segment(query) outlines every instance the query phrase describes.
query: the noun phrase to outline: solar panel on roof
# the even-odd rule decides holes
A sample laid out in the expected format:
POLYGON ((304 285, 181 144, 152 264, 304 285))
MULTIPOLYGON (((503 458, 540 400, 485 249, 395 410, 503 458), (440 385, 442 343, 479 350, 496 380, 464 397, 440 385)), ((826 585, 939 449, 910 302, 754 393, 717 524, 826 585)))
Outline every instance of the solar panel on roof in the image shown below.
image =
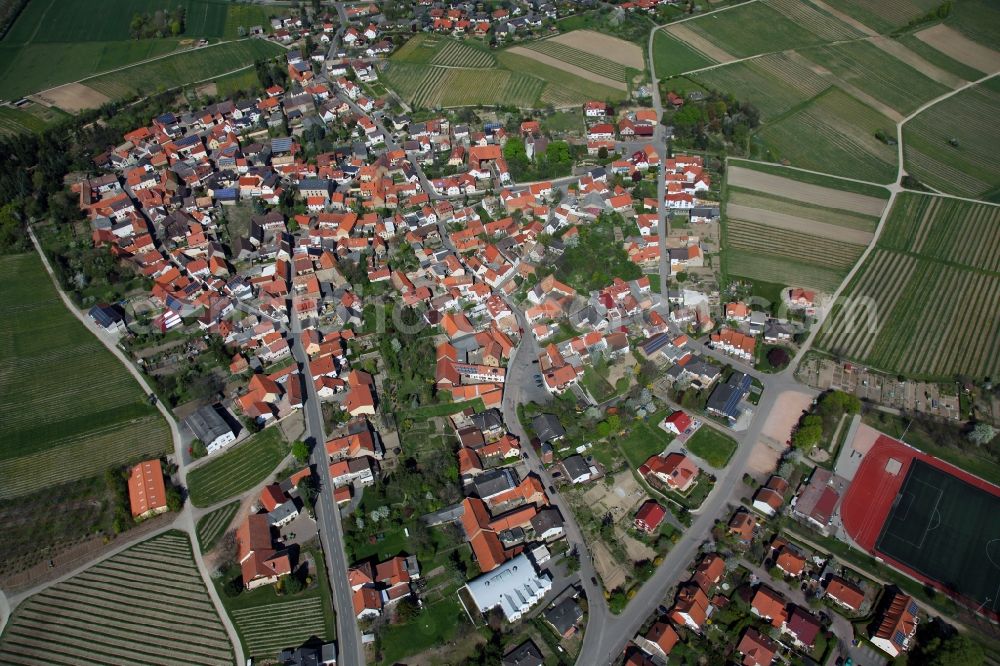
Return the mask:
POLYGON ((916 615, 918 612, 918 608, 915 602, 911 600, 907 608, 908 612, 912 615, 916 615))
POLYGON ((896 631, 893 636, 893 642, 899 644, 903 644, 905 641, 905 637, 902 631, 896 631))
POLYGON ((643 343, 643 348, 646 354, 651 354, 657 351, 666 345, 670 340, 669 335, 662 333, 651 338, 643 343))

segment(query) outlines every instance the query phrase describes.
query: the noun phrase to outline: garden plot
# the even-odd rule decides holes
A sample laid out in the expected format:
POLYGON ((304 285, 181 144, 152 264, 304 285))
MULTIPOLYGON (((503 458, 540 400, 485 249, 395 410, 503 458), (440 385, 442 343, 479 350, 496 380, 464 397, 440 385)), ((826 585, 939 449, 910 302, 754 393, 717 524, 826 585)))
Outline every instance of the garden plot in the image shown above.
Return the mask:
MULTIPOLYGON (((843 210, 876 217, 880 216, 886 205, 885 199, 805 182, 789 177, 788 178, 746 167, 731 165, 726 168, 727 185, 767 193, 794 200, 828 208, 843 210)), ((845 183, 845 187, 850 187, 850 183, 845 183)))
POLYGON ((172 532, 140 544, 30 598, 18 607, 9 622, 0 641, 0 662, 18 664, 46 663, 67 665, 121 663, 220 665, 233 663, 231 645, 191 558, 190 544, 184 534, 172 532))
POLYGON ((916 178, 943 192, 969 197, 978 197, 990 194, 1000 185, 1000 153, 995 149, 1000 143, 1000 128, 995 120, 1000 110, 1000 82, 993 78, 985 83, 968 88, 928 108, 909 121, 903 128, 904 156, 907 171, 916 178))
POLYGON ((235 501, 201 517, 198 521, 196 532, 200 550, 204 553, 209 551, 223 534, 235 516, 240 506, 240 501, 235 501))

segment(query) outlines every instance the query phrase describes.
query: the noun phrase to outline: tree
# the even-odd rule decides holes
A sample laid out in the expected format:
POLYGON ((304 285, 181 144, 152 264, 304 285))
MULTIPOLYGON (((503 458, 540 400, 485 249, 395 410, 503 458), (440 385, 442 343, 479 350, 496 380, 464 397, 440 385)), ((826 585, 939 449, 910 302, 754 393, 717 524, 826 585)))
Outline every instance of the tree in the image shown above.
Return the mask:
POLYGON ((967 436, 970 441, 975 444, 981 446, 985 445, 992 441, 996 435, 997 430, 988 423, 984 422, 977 422, 967 436))
POLYGON ((809 449, 815 446, 821 441, 823 432, 821 425, 810 425, 798 428, 792 437, 792 441, 795 446, 805 449, 809 449))
POLYGON ((784 367, 788 364, 790 359, 788 353, 784 348, 776 347, 770 350, 767 354, 767 358, 768 362, 772 368, 780 368, 784 367))
POLYGON ((598 151, 598 157, 600 160, 604 160, 608 158, 609 153, 607 147, 601 146, 598 151))
POLYGON ((0 208, 0 253, 17 252, 23 251, 26 247, 25 239, 26 235, 23 230, 23 226, 21 222, 21 217, 14 203, 10 202, 0 208))
POLYGON ((302 441, 295 441, 291 447, 291 453, 299 463, 305 463, 308 461, 310 453, 308 445, 302 441))
POLYGON ((189 449, 191 455, 196 459, 204 457, 208 453, 204 443, 198 438, 192 439, 189 449))
POLYGON ((180 512, 183 506, 183 498, 178 488, 171 484, 166 487, 166 499, 168 510, 172 512, 180 512))

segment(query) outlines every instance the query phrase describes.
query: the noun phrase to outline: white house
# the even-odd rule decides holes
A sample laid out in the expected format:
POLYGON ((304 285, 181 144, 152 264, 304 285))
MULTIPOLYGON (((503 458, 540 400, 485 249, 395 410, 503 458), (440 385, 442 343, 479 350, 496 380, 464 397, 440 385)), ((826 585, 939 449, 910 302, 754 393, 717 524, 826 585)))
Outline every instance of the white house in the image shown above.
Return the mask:
POLYGON ((543 599, 545 595, 552 587, 551 579, 545 574, 539 575, 526 555, 521 554, 499 567, 470 581, 465 587, 479 610, 485 613, 499 605, 508 622, 512 623, 518 620, 529 610, 543 599))

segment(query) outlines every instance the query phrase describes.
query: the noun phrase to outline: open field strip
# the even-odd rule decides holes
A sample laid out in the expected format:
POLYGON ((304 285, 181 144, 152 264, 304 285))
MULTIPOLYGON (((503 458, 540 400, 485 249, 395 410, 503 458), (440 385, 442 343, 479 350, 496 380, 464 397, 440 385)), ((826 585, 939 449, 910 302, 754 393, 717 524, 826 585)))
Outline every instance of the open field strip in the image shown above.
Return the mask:
MULTIPOLYGON (((822 43, 831 41, 819 35, 810 28, 787 16, 784 8, 765 1, 745 3, 722 12, 701 16, 676 25, 683 26, 683 33, 693 32, 702 37, 707 44, 721 45, 725 52, 736 58, 741 58, 822 43)), ((832 17, 827 17, 821 22, 827 25, 832 17)), ((703 48, 697 44, 693 44, 699 51, 703 48)), ((817 9, 816 14, 823 16, 817 9)))
POLYGON ((936 8, 940 3, 936 0, 824 0, 831 6, 860 21, 866 25, 881 32, 887 32, 894 28, 900 27, 936 8))
POLYGON ((239 509, 240 502, 236 501, 203 516, 198 520, 196 532, 201 553, 208 552, 223 534, 239 509))
POLYGON ((185 535, 173 532, 155 538, 109 559, 28 599, 13 614, 0 641, 0 663, 19 663, 40 651, 50 650, 57 656, 44 662, 58 663, 230 664, 233 658, 231 646, 194 565, 185 535), (129 561, 146 562, 140 569, 119 568, 120 563, 129 561))
POLYGON ((431 60, 430 64, 446 66, 477 68, 487 68, 496 66, 496 60, 489 52, 455 40, 445 40, 431 60))
POLYGON ((766 125, 758 135, 777 155, 801 167, 876 182, 889 183, 896 177, 896 149, 882 143, 873 136, 878 129, 890 133, 895 125, 891 120, 837 88, 833 88, 794 113, 774 124, 766 125), (803 136, 809 136, 811 141, 802 141, 803 136))
POLYGON ((196 506, 209 506, 252 488, 270 476, 285 457, 288 447, 283 438, 279 427, 275 426, 266 429, 226 452, 211 458, 204 464, 190 470, 187 476, 191 501, 196 506))
MULTIPOLYGON (((876 217, 880 217, 887 201, 882 198, 812 184, 791 178, 776 175, 733 163, 727 166, 726 175, 728 185, 763 192, 823 207, 839 209, 876 217)), ((851 183, 845 183, 845 190, 851 183)))
POLYGON ((684 23, 667 25, 664 31, 680 43, 693 50, 708 60, 709 64, 726 63, 738 59, 738 57, 726 51, 714 41, 697 32, 684 23))
POLYGON ((109 467, 149 457, 156 457, 169 450, 169 429, 159 415, 151 415, 137 420, 119 423, 97 432, 92 431, 83 436, 68 439, 65 443, 54 448, 25 456, 0 460, 0 497, 6 498, 26 494, 45 487, 101 473, 109 467), (67 464, 67 460, 73 460, 73 464, 67 464))
POLYGON ((730 201, 727 206, 727 215, 732 218, 765 225, 772 228, 789 231, 796 231, 832 240, 855 244, 865 245, 872 240, 873 235, 870 231, 857 230, 834 224, 822 222, 765 209, 736 204, 730 201))
POLYGON ((645 62, 643 49, 631 42, 609 35, 591 30, 574 30, 556 36, 545 41, 560 43, 603 58, 609 58, 625 67, 637 70, 645 69, 645 62))
POLYGON ((842 210, 816 206, 772 195, 767 195, 729 186, 727 190, 727 206, 736 204, 794 216, 808 220, 871 233, 877 226, 878 218, 842 210))
POLYGON ((967 197, 977 197, 992 193, 1000 184, 1000 153, 995 149, 1000 143, 1000 126, 994 121, 1000 111, 1000 80, 994 78, 968 88, 926 109, 906 123, 903 128, 904 154, 907 169, 912 175, 938 190, 967 197))
POLYGON ((859 33, 864 35, 873 36, 879 34, 867 25, 846 13, 829 5, 821 0, 808 0, 810 4, 854 29, 859 33))
POLYGON ((843 271, 820 267, 806 263, 794 262, 779 257, 763 255, 757 252, 728 249, 724 252, 723 259, 729 275, 750 279, 783 284, 789 286, 800 286, 830 293, 838 287, 843 278, 843 271))
POLYGON ((916 37, 936 50, 955 60, 982 72, 988 74, 1000 71, 1000 52, 979 43, 968 38, 957 30, 944 24, 938 24, 915 33, 916 37))
POLYGON ((621 100, 626 92, 624 83, 616 82, 616 87, 611 87, 594 81, 590 78, 577 76, 558 66, 553 66, 527 56, 515 53, 510 49, 497 51, 496 56, 499 64, 506 69, 519 74, 527 72, 533 77, 540 79, 548 84, 571 90, 578 94, 580 103, 591 99, 621 100))
POLYGON ((827 41, 839 41, 855 39, 867 33, 844 22, 815 5, 810 4, 801 0, 763 0, 767 5, 779 11, 785 16, 817 36, 827 41))
POLYGON ((811 48, 803 52, 806 57, 828 69, 843 81, 853 86, 904 115, 913 111, 929 100, 936 98, 946 93, 950 87, 941 84, 867 41, 856 41, 848 43, 836 44, 811 48))
POLYGON ((879 36, 870 39, 869 43, 907 65, 914 70, 948 88, 956 88, 967 82, 968 80, 931 62, 909 48, 896 39, 879 36))
POLYGON ((568 64, 582 68, 599 76, 618 81, 627 81, 627 68, 617 62, 550 39, 534 41, 522 47, 546 55, 568 64))
POLYGON ((568 62, 524 46, 516 46, 505 50, 509 53, 525 57, 543 64, 566 72, 571 75, 591 81, 610 88, 626 91, 627 87, 626 82, 595 73, 589 69, 568 62))
POLYGON ((273 655, 282 649, 299 645, 314 636, 323 637, 326 631, 321 597, 313 597, 296 601, 269 604, 261 607, 234 611, 231 614, 245 643, 248 655, 273 655))
MULTIPOLYGON (((719 62, 700 52, 681 39, 663 29, 655 31, 653 46, 653 54, 656 76, 662 79, 686 72, 697 70, 714 65, 719 62)), ((734 59, 727 54, 724 62, 728 62, 734 59)))

